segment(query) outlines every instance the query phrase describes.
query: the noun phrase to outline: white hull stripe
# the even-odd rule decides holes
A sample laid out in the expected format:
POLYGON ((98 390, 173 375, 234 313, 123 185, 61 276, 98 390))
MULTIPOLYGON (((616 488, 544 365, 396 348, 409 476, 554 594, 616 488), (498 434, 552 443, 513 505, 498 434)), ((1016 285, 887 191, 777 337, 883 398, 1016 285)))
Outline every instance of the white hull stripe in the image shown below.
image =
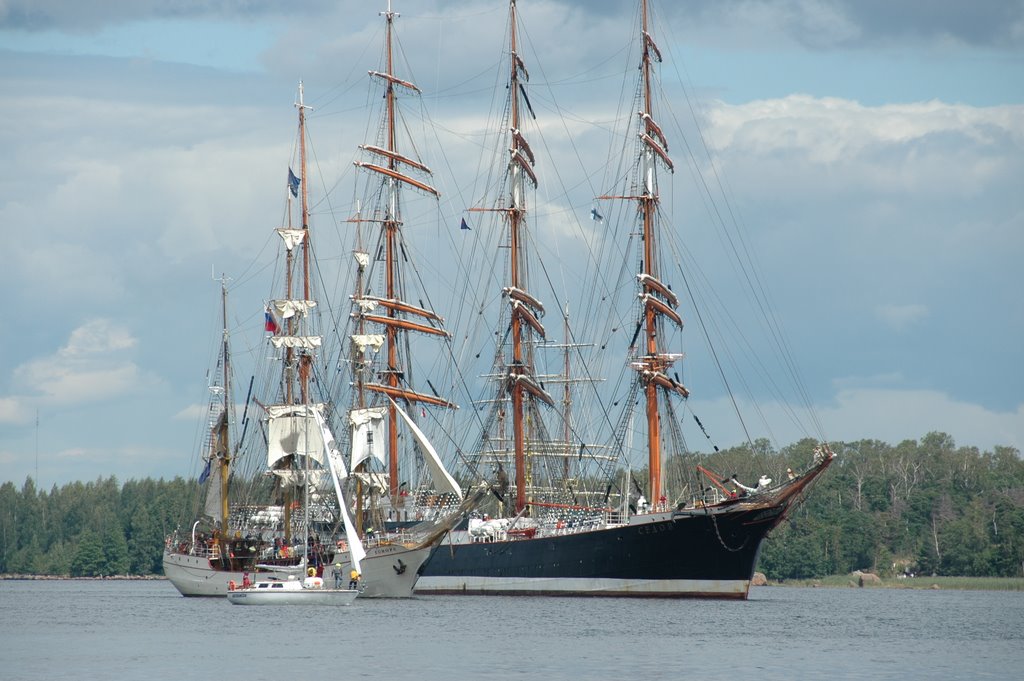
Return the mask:
POLYGON ((601 596, 699 597, 746 599, 750 584, 749 580, 670 580, 558 578, 470 577, 438 576, 421 576, 414 589, 417 594, 463 594, 470 595, 493 594, 601 596))

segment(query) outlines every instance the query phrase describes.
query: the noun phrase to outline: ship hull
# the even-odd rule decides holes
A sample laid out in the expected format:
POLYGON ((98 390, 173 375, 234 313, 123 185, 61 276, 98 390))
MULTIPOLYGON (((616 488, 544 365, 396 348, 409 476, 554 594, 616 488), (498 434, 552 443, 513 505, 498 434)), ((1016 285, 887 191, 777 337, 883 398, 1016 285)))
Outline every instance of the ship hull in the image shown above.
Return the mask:
MULTIPOLYGON (((412 598, 418 573, 431 554, 431 546, 410 548, 400 544, 381 543, 367 548, 367 555, 360 563, 361 576, 360 583, 361 596, 369 598, 412 598)), ((164 574, 183 596, 223 596, 229 591, 230 583, 242 585, 245 574, 241 571, 225 570, 214 566, 207 557, 165 550, 163 558, 164 574)), ((301 575, 303 571, 301 563, 289 569, 251 571, 250 578, 287 580, 289 576, 301 575)), ((338 570, 343 585, 348 585, 351 562, 346 553, 345 558, 337 557, 341 567, 325 566, 324 580, 333 583, 332 570, 338 570)))
MULTIPOLYGON (((183 596, 222 597, 228 592, 230 583, 242 585, 246 572, 241 570, 236 571, 214 567, 209 558, 204 556, 165 550, 163 557, 163 568, 165 576, 183 596)), ((279 570, 261 570, 259 573, 262 578, 286 579, 290 576, 300 575, 303 571, 298 565, 291 569, 283 567, 279 570)), ((255 576, 255 570, 248 572, 250 577, 255 576)))
MULTIPOLYGON (((400 544, 381 544, 367 548, 367 556, 361 561, 360 598, 409 598, 413 596, 419 572, 431 555, 432 546, 423 546, 414 548, 406 547, 400 544)), ((337 568, 346 582, 351 568, 351 561, 347 558, 341 560, 341 567, 337 568)))
POLYGON ((785 507, 745 507, 738 505, 732 508, 698 509, 634 516, 629 524, 522 539, 488 542, 471 542, 465 533, 456 533, 433 552, 416 587, 417 594, 487 594, 520 595, 746 598, 764 537, 781 518, 785 507))

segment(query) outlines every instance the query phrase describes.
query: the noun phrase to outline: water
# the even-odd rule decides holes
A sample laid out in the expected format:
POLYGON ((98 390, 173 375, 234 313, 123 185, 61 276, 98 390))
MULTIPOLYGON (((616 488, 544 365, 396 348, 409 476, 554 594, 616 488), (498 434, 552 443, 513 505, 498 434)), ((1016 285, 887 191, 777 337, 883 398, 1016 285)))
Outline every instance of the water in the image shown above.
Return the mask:
POLYGON ((747 602, 704 601, 431 596, 405 601, 359 601, 347 608, 237 607, 221 599, 184 599, 165 581, 67 581, 0 581, 0 679, 15 681, 100 680, 106 681, 243 679, 250 681, 293 679, 413 679, 417 681, 609 679, 636 681, 703 678, 808 679, 954 679, 1021 678, 1024 659, 1024 593, 756 587, 747 602))

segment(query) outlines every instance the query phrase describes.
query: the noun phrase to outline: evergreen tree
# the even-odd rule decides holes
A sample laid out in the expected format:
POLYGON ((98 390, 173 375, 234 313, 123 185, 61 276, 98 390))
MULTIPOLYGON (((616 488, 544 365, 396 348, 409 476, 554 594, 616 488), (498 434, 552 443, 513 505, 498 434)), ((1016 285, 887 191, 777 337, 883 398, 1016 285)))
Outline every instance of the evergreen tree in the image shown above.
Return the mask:
POLYGON ((107 560, 104 554, 103 543, 98 534, 88 529, 82 535, 70 566, 70 575, 76 577, 88 577, 105 576, 110 574, 107 570, 107 560))

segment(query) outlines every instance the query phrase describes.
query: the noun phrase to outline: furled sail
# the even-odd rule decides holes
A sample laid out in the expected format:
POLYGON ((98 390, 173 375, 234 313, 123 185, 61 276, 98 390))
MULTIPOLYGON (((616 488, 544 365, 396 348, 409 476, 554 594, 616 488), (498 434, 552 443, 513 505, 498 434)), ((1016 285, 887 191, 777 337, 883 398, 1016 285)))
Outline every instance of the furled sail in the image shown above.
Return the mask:
POLYGON ((309 314, 310 310, 317 304, 314 300, 272 300, 271 305, 279 318, 284 319, 288 319, 297 315, 304 317, 309 314))
POLYGON ((326 472, 321 469, 303 470, 281 469, 269 471, 280 480, 282 487, 290 487, 298 489, 302 489, 308 485, 311 490, 322 492, 327 489, 326 472))
POLYGON ((375 352, 379 351, 386 341, 385 336, 380 334, 355 334, 350 337, 352 341, 357 347, 360 352, 364 352, 369 346, 375 352))
POLYGON ((389 150, 377 146, 369 145, 359 145, 359 148, 382 156, 428 173, 432 172, 429 167, 415 160, 389 150))
POLYGON ((416 188, 440 197, 439 191, 435 188, 409 176, 379 165, 360 161, 354 161, 353 164, 359 167, 370 170, 405 183, 416 188))
POLYGON ((274 347, 278 349, 283 347, 292 348, 312 349, 322 346, 322 336, 273 336, 270 340, 274 347))

